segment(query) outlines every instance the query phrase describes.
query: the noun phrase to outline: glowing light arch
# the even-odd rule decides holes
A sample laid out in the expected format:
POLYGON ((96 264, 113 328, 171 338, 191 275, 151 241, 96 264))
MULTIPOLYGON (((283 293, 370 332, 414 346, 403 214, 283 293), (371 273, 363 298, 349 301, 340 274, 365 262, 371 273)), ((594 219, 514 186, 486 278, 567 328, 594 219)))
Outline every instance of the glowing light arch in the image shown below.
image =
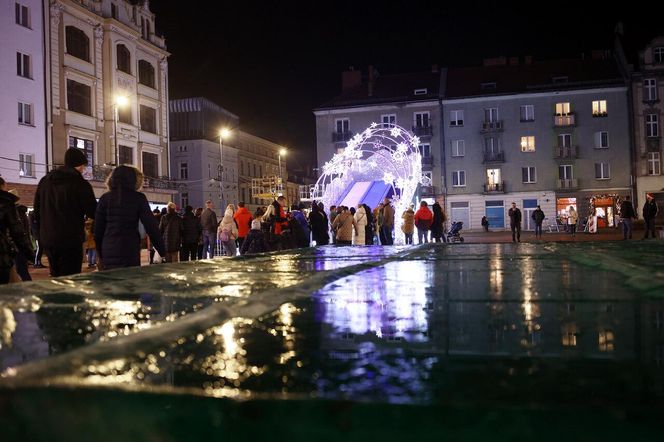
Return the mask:
POLYGON ((344 191, 355 182, 366 181, 382 181, 394 187, 393 205, 395 209, 395 243, 403 244, 405 239, 401 227, 402 222, 401 215, 414 199, 418 185, 431 186, 430 179, 422 174, 421 155, 419 151, 420 139, 400 126, 391 124, 387 127, 374 122, 368 128, 352 137, 342 152, 335 154, 331 160, 322 166, 322 173, 312 191, 311 198, 323 202, 326 208, 338 203, 344 191))

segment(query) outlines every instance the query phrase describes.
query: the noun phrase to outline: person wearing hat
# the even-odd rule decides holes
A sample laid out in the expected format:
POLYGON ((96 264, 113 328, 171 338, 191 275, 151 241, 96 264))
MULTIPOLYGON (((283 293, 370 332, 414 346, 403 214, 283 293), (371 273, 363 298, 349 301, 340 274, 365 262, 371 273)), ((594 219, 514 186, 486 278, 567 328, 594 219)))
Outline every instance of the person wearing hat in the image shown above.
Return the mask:
POLYGON ((88 181, 83 178, 82 173, 89 160, 82 150, 77 148, 69 148, 66 152, 64 158, 65 165, 50 172, 39 182, 34 201, 34 214, 33 221, 39 234, 40 244, 44 249, 49 262, 51 276, 56 277, 81 273, 83 249, 83 244, 85 237, 84 225, 85 217, 94 218, 97 204, 92 187, 88 181))
POLYGON ((649 234, 652 234, 652 239, 656 238, 655 223, 655 219, 658 212, 658 207, 656 203, 654 198, 654 194, 650 193, 646 193, 646 201, 643 207, 642 213, 644 218, 645 224, 645 234, 643 239, 647 239, 649 236, 649 234))

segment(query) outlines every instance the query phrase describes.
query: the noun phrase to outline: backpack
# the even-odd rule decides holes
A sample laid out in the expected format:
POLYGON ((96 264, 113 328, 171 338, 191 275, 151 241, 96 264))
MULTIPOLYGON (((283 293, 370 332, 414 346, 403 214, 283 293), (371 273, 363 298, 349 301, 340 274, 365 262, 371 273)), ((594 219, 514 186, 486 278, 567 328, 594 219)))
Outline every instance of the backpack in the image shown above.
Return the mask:
POLYGON ((229 229, 223 229, 219 235, 219 240, 222 242, 229 242, 231 238, 230 233, 228 230, 229 229))

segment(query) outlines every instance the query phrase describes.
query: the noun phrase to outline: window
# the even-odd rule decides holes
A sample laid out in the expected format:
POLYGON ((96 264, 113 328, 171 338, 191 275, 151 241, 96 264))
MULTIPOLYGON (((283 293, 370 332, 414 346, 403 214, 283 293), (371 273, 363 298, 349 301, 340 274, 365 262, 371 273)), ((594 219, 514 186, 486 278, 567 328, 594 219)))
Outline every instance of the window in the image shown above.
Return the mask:
POLYGON ((92 140, 88 140, 75 137, 69 137, 69 148, 77 148, 82 150, 88 160, 88 166, 89 172, 84 172, 84 176, 87 180, 92 178, 92 165, 96 163, 94 163, 94 144, 92 140))
POLYGON ((131 56, 130 52, 125 45, 119 44, 116 48, 117 65, 117 69, 128 74, 131 74, 131 56))
POLYGON ((146 131, 146 132, 157 133, 156 124, 156 110, 148 106, 140 105, 140 129, 146 131))
POLYGON ((349 119, 345 118, 343 119, 339 119, 335 120, 336 133, 341 134, 350 132, 349 131, 349 119))
POLYGON ((603 352, 610 352, 614 351, 614 334, 612 330, 604 330, 599 332, 598 338, 599 350, 603 352))
POLYGON ((498 120, 498 109, 496 108, 486 108, 488 109, 484 109, 485 121, 485 122, 490 123, 497 122, 498 120))
POLYGON ((80 29, 73 26, 66 26, 65 32, 66 34, 66 53, 70 55, 85 61, 90 61, 89 48, 89 37, 80 29))
POLYGON ((18 3, 15 3, 15 13, 16 23, 24 27, 28 28, 30 27, 29 18, 29 10, 27 6, 24 6, 18 3))
POLYGON ((180 163, 179 179, 184 180, 188 180, 188 163, 184 162, 180 163))
POLYGON ((145 60, 140 60, 138 65, 139 73, 139 83, 151 88, 155 88, 155 70, 151 63, 145 60))
POLYGON ((494 228, 503 228, 505 225, 505 219, 504 200, 486 200, 485 203, 485 215, 489 222, 489 225, 494 228))
POLYGON ((604 117, 608 115, 607 108, 607 104, 606 100, 601 100, 597 101, 593 101, 592 104, 592 113, 593 117, 604 117))
POLYGON ((573 347, 577 345, 577 337, 576 326, 567 324, 569 325, 565 325, 562 334, 562 345, 566 347, 573 347))
POLYGON ((426 95, 428 93, 428 89, 426 88, 423 88, 419 89, 415 89, 414 91, 414 95, 426 95))
POLYGON ((552 82, 555 83, 567 83, 569 80, 568 76, 555 76, 553 77, 552 78, 552 82))
POLYGON ((658 114, 646 114, 646 133, 647 137, 654 138, 659 137, 658 122, 658 114))
POLYGON ((451 147, 452 157, 461 157, 465 156, 465 141, 463 140, 452 140, 451 143, 451 147))
POLYGON ((536 175, 536 167, 529 166, 527 167, 522 167, 522 182, 525 183, 535 183, 537 182, 536 175))
POLYGON ((31 69, 30 56, 19 52, 16 53, 17 67, 17 75, 26 78, 31 78, 31 69))
POLYGON ((487 82, 485 83, 481 83, 481 90, 495 90, 497 86, 498 85, 494 82, 487 82))
POLYGON ((34 164, 34 156, 31 154, 19 154, 19 175, 22 177, 35 177, 34 164))
POLYGON ((382 122, 382 126, 385 128, 394 127, 396 124, 396 115, 394 114, 391 114, 387 115, 382 115, 381 118, 382 122))
POLYGON ((423 174, 422 175, 427 178, 427 182, 430 183, 434 182, 433 181, 432 171, 425 171, 421 173, 423 174))
POLYGON ((414 123, 415 127, 421 128, 425 128, 429 127, 429 122, 430 116, 429 112, 418 112, 414 114, 414 123))
POLYGON ((180 152, 187 152, 188 150, 188 149, 186 145, 182 145, 178 146, 179 153, 180 152))
POLYGON ((112 3, 111 4, 111 14, 112 18, 117 20, 118 18, 118 8, 116 4, 112 3))
POLYGON ((69 79, 67 81, 67 109, 71 111, 87 115, 91 115, 91 87, 73 80, 69 79))
POLYGON ((531 122, 535 120, 534 113, 534 105, 524 105, 520 107, 520 121, 523 122, 531 122))
POLYGON ((119 163, 121 164, 125 164, 132 165, 133 163, 133 148, 128 146, 120 145, 119 148, 119 163))
POLYGON ((500 145, 500 144, 497 138, 489 137, 490 138, 485 138, 485 153, 490 154, 497 154, 501 152, 500 145))
POLYGON ((597 149, 605 149, 609 147, 609 135, 607 131, 603 131, 599 132, 596 132, 594 136, 594 141, 596 150, 597 149))
POLYGON ((653 49, 653 59, 654 63, 659 64, 660 64, 664 63, 664 47, 657 47, 653 49))
POLYGON ((464 122, 464 111, 462 110, 454 110, 450 112, 450 126, 463 126, 464 122))
POLYGON ((660 152, 648 152, 647 161, 647 175, 661 175, 661 169, 660 152))
POLYGON ((657 88, 657 84, 656 79, 652 78, 644 79, 644 101, 655 101, 658 99, 657 88))
POLYGON ((459 171, 453 171, 452 179, 453 187, 465 187, 466 185, 466 177, 464 169, 459 171))
POLYGON ((522 136, 521 139, 521 151, 524 152, 534 152, 536 148, 535 147, 535 137, 533 136, 522 136))
POLYGON ((18 123, 24 125, 33 125, 32 112, 32 105, 24 103, 18 102, 18 123))
POLYGON ((123 106, 117 106, 118 117, 118 121, 127 124, 133 124, 132 115, 132 111, 131 106, 127 105, 123 106))
POLYGON ((418 146, 419 151, 422 157, 427 158, 431 157, 431 153, 430 144, 422 144, 418 146))
POLYGON ((571 141, 572 137, 571 134, 560 134, 557 136, 558 142, 558 147, 561 148, 567 148, 571 147, 571 141))
POLYGON ((595 178, 598 180, 605 180, 610 179, 610 167, 609 163, 601 162, 599 163, 595 163, 595 178))
POLYGON ((566 116, 571 114, 571 108, 570 103, 566 102, 568 103, 557 103, 556 106, 556 116, 566 116))
POLYGON ((150 33, 150 24, 149 20, 145 19, 146 18, 141 17, 141 33, 143 38, 147 40, 149 39, 150 33))
POLYGON ((559 168, 559 179, 564 180, 569 180, 573 179, 573 166, 571 165, 560 165, 559 168))
POLYGON ((157 154, 146 152, 142 152, 142 169, 145 176, 154 178, 159 176, 159 171, 158 164, 159 158, 157 154))

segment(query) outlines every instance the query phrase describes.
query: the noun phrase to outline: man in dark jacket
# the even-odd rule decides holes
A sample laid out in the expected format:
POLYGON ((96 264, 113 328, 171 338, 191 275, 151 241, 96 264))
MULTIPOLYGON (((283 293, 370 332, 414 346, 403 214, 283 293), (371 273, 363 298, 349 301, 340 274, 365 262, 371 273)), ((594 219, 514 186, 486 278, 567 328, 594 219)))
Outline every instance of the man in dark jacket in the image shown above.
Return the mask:
POLYGON ((535 232, 537 240, 542 238, 542 225, 544 218, 545 220, 545 215, 540 206, 538 205, 536 209, 533 212, 531 216, 535 224, 535 232))
POLYGON ((197 260, 198 241, 202 233, 201 221, 194 215, 192 206, 185 206, 185 212, 182 219, 183 227, 182 250, 181 261, 197 260))
POLYGON ((164 240, 166 254, 165 258, 167 262, 178 262, 179 252, 182 242, 183 225, 181 217, 176 212, 176 207, 173 202, 169 202, 167 208, 167 214, 162 216, 159 228, 164 240))
POLYGON ((202 228, 203 240, 203 258, 214 258, 216 246, 216 239, 218 223, 217 216, 213 210, 213 203, 209 199, 206 203, 206 207, 201 214, 201 218, 200 219, 202 228))
POLYGON ((644 239, 648 238, 650 233, 651 233, 653 240, 656 236, 655 225, 655 219, 658 212, 658 207, 655 201, 654 196, 651 192, 646 195, 646 201, 643 207, 643 215, 645 223, 645 232, 644 239))
POLYGON ((33 251, 27 235, 21 223, 18 218, 15 206, 18 199, 16 196, 11 194, 4 189, 5 183, 4 179, 0 178, 0 284, 8 284, 10 270, 14 263, 14 259, 18 248, 26 257, 32 256, 33 251))
POLYGON ((77 148, 69 148, 65 154, 65 165, 49 173, 39 182, 34 201, 34 218, 35 226, 39 233, 40 246, 43 246, 49 261, 51 276, 55 277, 81 273, 83 249, 82 245, 85 240, 84 223, 85 217, 94 218, 97 203, 90 183, 83 178, 82 173, 88 161, 83 151, 77 148))
POLYGON ((624 240, 632 239, 632 219, 636 218, 636 214, 634 210, 633 206, 630 200, 630 196, 626 196, 624 200, 621 202, 620 209, 620 220, 622 224, 622 228, 623 232, 624 240))
POLYGON ((511 202, 511 207, 508 212, 508 216, 510 217, 510 224, 512 235, 513 242, 520 242, 520 238, 521 224, 522 218, 520 209, 518 209, 515 202, 511 202))

